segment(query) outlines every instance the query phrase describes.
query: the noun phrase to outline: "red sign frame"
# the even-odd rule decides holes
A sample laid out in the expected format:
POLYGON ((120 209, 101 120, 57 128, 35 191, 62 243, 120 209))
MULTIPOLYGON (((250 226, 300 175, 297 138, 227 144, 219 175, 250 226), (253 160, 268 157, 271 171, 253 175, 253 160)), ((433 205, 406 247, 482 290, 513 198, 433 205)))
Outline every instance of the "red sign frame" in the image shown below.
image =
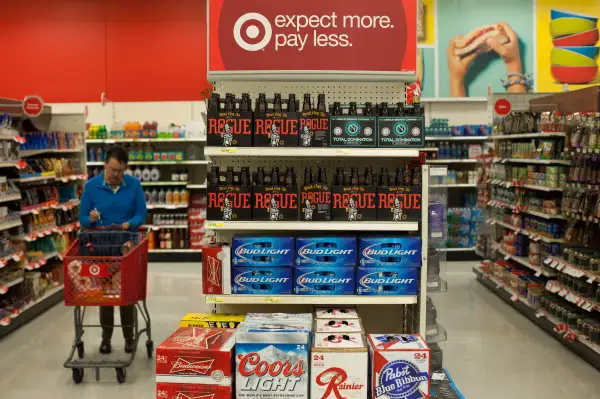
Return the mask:
POLYGON ((207 0, 208 47, 208 80, 315 80, 338 81, 416 81, 417 26, 417 0, 380 0, 376 2, 366 2, 362 0, 307 0, 303 2, 248 0, 242 2, 230 0, 207 0))
POLYGON ((27 95, 24 99, 22 106, 23 111, 26 116, 31 117, 36 117, 42 114, 44 106, 44 102, 42 98, 38 96, 34 95, 27 95))

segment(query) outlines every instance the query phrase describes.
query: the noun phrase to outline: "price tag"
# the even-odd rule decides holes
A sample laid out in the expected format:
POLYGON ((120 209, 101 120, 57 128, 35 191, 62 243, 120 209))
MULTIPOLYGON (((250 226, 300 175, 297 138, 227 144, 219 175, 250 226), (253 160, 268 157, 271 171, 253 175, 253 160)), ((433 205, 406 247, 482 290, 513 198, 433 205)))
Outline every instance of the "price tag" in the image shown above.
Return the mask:
POLYGON ((535 273, 535 277, 540 277, 542 275, 542 271, 540 270, 535 273))
POLYGON ((208 296, 206 300, 207 303, 222 303, 224 302, 224 298, 222 297, 208 296))
POLYGON ((43 232, 39 232, 38 234, 37 232, 37 237, 39 238, 43 238, 44 236, 43 232))
POLYGON ((221 148, 220 151, 222 153, 237 153, 238 151, 238 149, 236 148, 230 147, 232 148, 221 148))
POLYGON ((560 263, 556 260, 554 260, 550 265, 551 268, 556 268, 556 266, 560 263))
POLYGON ((531 237, 533 241, 537 241, 536 242, 540 240, 540 238, 541 237, 537 236, 532 235, 531 237))
POLYGON ((337 151, 336 149, 336 154, 346 155, 350 155, 352 152, 352 150, 350 149, 338 149, 337 151))
POLYGON ((447 176, 447 172, 448 168, 446 167, 430 167, 430 176, 447 176))
POLYGON ((597 278, 593 277, 590 277, 587 281, 588 284, 592 284, 595 280, 597 278))
POLYGON ((4 326, 5 327, 9 325, 10 325, 11 319, 9 317, 5 317, 5 318, 0 319, 0 326, 4 326))
POLYGON ((547 265, 553 261, 553 259, 551 258, 546 258, 543 263, 546 265, 547 265))
POLYGON ((440 284, 436 281, 432 282, 428 282, 427 285, 428 288, 437 288, 439 285, 440 284))
POLYGON ((280 298, 278 297, 265 297, 264 300, 265 303, 280 303, 280 298))
POLYGON ((511 301, 516 302, 518 300, 518 296, 516 295, 514 295, 510 297, 511 301))
POLYGON ((556 268, 557 271, 561 271, 565 266, 565 264, 563 263, 558 263, 557 267, 556 268))
POLYGON ((214 222, 210 223, 207 223, 207 229, 214 228, 224 227, 224 223, 214 222))
POLYGON ((560 292, 559 290, 558 295, 564 298, 568 293, 568 291, 564 289, 560 289, 560 292))
POLYGON ((495 225, 496 224, 496 220, 492 220, 490 223, 491 225, 495 225))
POLYGON ((177 209, 177 205, 168 205, 167 204, 166 209, 177 209))
POLYGON ((446 377, 445 373, 440 373, 434 372, 436 373, 432 373, 431 378, 432 380, 439 381, 444 381, 446 377))

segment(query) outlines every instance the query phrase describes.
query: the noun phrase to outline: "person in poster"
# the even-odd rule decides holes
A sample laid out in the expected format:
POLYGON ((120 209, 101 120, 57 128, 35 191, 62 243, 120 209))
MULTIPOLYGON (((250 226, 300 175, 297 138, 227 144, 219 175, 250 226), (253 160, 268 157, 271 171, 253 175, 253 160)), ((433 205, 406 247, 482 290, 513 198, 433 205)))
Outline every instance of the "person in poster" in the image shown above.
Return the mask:
POLYGON ((480 55, 488 51, 493 51, 501 57, 505 64, 508 77, 507 82, 507 93, 522 93, 527 91, 520 54, 518 37, 515 31, 505 21, 491 25, 483 26, 474 30, 466 35, 458 35, 451 39, 447 49, 450 93, 451 97, 466 97, 465 77, 473 61, 480 55))

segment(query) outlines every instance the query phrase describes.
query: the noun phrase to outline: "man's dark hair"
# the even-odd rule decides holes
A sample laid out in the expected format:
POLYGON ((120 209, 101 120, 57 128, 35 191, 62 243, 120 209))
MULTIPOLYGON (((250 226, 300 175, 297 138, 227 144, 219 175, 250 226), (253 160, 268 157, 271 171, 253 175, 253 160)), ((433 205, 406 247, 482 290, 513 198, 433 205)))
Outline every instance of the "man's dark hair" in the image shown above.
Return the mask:
POLYGON ((122 147, 118 145, 112 145, 106 150, 105 163, 109 162, 111 158, 116 160, 121 163, 128 164, 128 152, 122 147))

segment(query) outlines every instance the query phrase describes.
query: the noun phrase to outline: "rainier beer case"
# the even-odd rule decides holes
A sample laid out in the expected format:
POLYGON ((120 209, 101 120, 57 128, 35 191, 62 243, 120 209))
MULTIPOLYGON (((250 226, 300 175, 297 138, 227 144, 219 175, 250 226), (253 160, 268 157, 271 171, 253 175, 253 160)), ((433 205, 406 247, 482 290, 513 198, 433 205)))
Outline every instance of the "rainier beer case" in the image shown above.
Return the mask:
POLYGON ((311 355, 311 399, 366 399, 368 392, 368 351, 366 342, 362 333, 316 333, 314 340, 311 355))
POLYGON ((429 383, 430 369, 430 350, 426 343, 420 335, 382 334, 370 334, 368 338, 369 350, 371 358, 371 394, 373 399, 421 399, 430 398, 430 387, 429 383))

